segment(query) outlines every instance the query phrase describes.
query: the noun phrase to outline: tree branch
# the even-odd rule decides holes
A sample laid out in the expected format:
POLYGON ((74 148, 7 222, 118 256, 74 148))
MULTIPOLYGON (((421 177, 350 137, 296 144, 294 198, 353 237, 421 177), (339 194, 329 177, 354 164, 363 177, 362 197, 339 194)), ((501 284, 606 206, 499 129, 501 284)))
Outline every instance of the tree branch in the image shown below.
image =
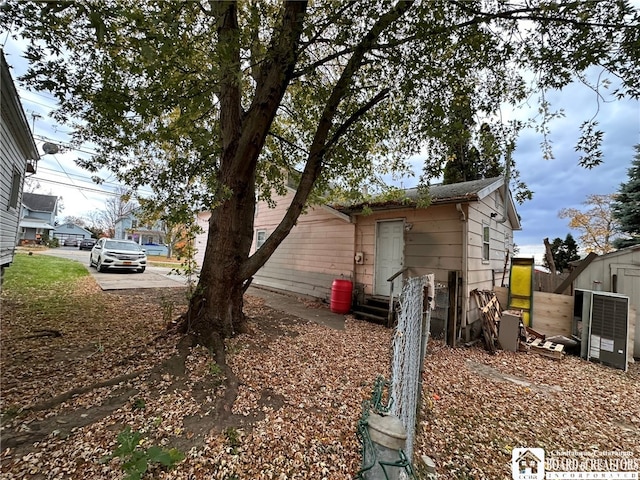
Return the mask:
MULTIPOLYGON (((294 226, 321 172, 325 155, 327 151, 329 135, 333 127, 333 121, 339 106, 350 87, 356 72, 361 67, 367 53, 376 45, 376 41, 385 30, 408 12, 414 3, 410 1, 400 1, 380 17, 355 48, 352 55, 344 68, 329 97, 319 120, 315 135, 310 148, 309 156, 293 199, 285 215, 279 224, 261 247, 243 265, 240 272, 242 278, 248 278, 254 275, 257 270, 263 266, 294 226)), ((330 141, 336 142, 339 137, 333 136, 330 141)), ((356 120, 355 116, 348 124, 356 120)), ((386 94, 383 90, 379 95, 386 94)), ((375 103, 366 108, 371 108, 375 103)))

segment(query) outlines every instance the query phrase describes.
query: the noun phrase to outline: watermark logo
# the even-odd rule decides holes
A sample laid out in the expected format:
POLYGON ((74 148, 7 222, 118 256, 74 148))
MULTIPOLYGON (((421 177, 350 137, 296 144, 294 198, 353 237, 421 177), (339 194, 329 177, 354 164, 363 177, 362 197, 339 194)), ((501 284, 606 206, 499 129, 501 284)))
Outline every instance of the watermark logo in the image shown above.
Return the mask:
POLYGON ((545 451, 541 448, 516 448, 512 450, 512 478, 515 480, 544 480, 545 476, 545 451))

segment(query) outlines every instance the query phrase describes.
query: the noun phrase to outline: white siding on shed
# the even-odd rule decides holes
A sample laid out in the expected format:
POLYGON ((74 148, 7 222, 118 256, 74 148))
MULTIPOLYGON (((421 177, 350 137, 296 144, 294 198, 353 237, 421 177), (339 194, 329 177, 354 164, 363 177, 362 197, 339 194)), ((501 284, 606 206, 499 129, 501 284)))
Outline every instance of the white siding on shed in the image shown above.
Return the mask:
MULTIPOLYGON (((618 293, 629 297, 631 306, 630 310, 634 312, 640 312, 640 244, 607 254, 596 257, 575 280, 575 288, 587 290, 600 290, 606 292, 618 293)), ((640 358, 640 328, 635 328, 634 355, 640 358)))

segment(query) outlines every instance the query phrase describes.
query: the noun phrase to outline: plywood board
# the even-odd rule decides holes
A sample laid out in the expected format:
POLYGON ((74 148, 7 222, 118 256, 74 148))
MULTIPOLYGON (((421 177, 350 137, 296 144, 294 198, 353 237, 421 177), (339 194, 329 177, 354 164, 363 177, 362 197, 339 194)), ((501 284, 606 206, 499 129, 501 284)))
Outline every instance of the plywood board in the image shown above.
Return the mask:
MULTIPOLYGON (((574 298, 573 296, 555 294, 535 291, 533 295, 533 301, 534 321, 532 327, 537 331, 548 336, 562 335, 570 338, 573 314, 574 298)), ((501 305, 506 306, 508 295, 508 288, 504 287, 494 287, 493 290, 501 305)))
POLYGON ((548 293, 535 291, 533 297, 533 329, 548 336, 562 335, 570 338, 573 315, 574 297, 572 296, 548 293))

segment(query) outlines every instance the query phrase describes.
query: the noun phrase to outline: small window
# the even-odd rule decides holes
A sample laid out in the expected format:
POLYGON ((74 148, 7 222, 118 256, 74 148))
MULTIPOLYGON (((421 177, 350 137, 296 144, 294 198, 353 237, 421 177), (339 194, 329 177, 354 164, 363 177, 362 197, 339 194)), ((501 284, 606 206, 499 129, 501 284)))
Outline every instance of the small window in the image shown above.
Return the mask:
POLYGON ((133 219, 131 222, 131 228, 138 228, 138 223, 137 219, 133 219))
POLYGON ((16 209, 18 205, 18 197, 21 184, 21 175, 19 171, 14 167, 13 173, 10 198, 9 207, 16 209))
POLYGON ((483 254, 482 258, 484 262, 488 262, 490 259, 490 227, 487 225, 483 225, 483 254))
POLYGON ((256 249, 260 248, 265 242, 267 237, 267 233, 266 230, 258 230, 256 234, 256 249))

